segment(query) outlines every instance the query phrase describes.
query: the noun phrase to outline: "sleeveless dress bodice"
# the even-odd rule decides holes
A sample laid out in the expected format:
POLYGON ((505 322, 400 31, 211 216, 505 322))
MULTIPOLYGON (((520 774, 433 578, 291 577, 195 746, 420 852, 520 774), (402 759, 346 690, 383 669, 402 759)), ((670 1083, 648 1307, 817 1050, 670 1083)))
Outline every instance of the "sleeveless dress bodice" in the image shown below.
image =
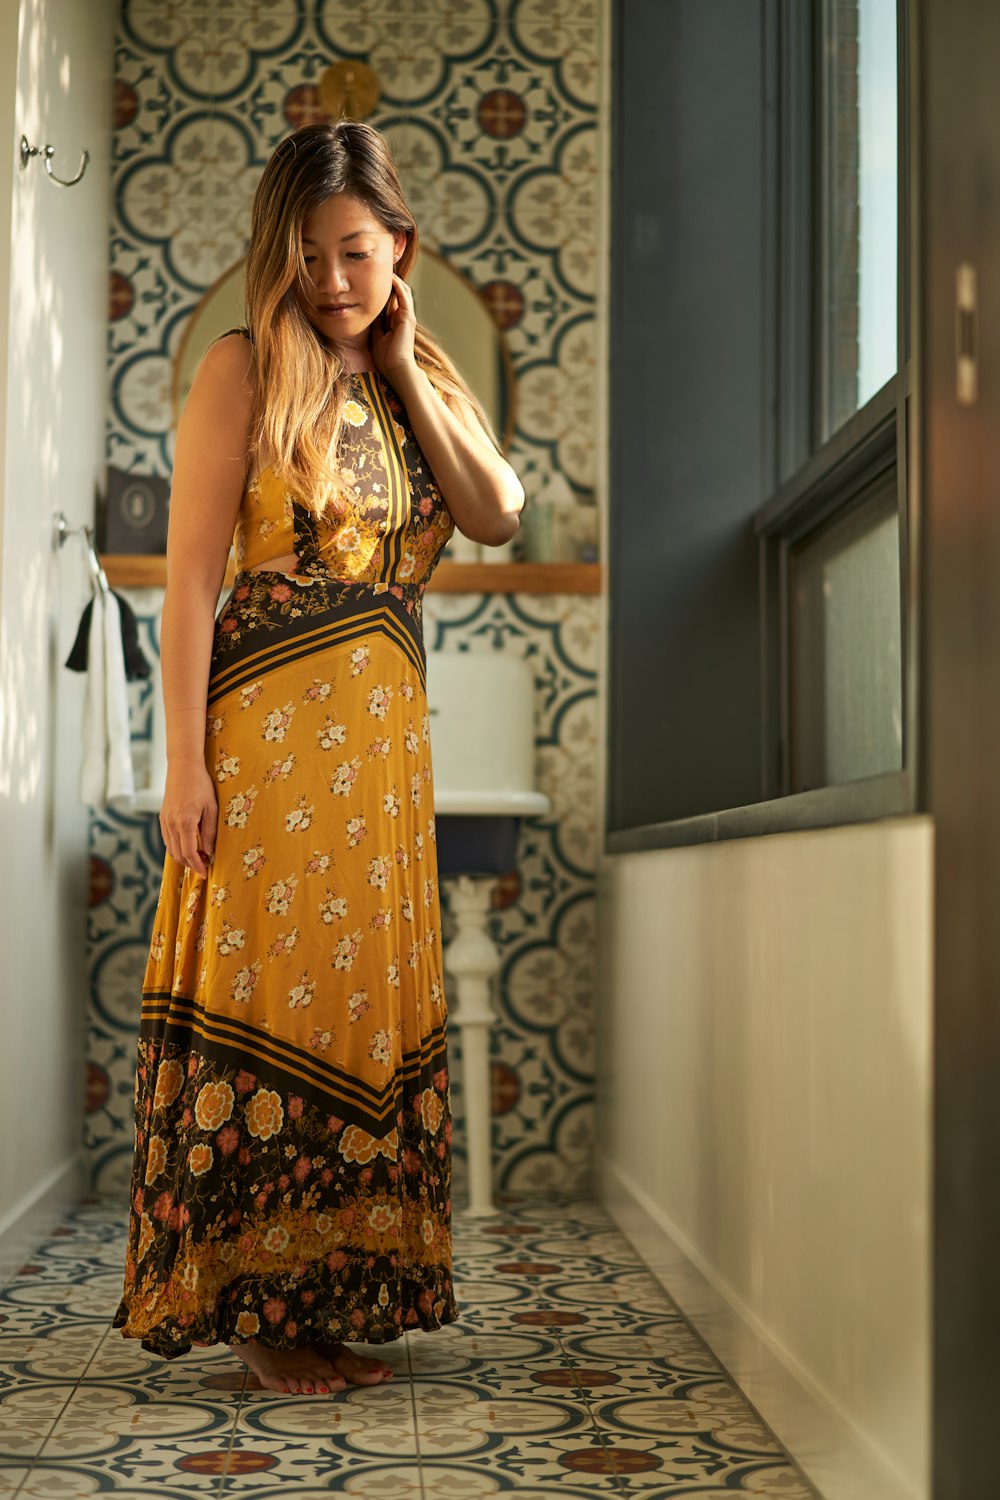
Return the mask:
POLYGON ((406 592, 421 591, 455 526, 410 427, 404 409, 389 381, 377 371, 352 372, 350 393, 345 404, 343 464, 354 475, 343 513, 319 517, 299 500, 278 477, 273 466, 267 466, 246 486, 233 535, 237 570, 261 569, 269 559, 295 553, 299 559, 294 572, 300 576, 320 575, 350 582, 366 582, 381 590, 406 585, 406 592))

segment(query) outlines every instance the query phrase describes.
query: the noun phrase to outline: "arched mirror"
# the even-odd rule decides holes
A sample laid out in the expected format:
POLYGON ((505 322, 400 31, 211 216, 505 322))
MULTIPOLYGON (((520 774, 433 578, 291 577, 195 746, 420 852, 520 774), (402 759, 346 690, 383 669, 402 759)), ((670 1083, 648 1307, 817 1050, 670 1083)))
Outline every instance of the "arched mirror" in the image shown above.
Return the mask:
MULTIPOLYGON (((514 388, 513 371, 506 343, 484 298, 471 282, 434 251, 421 247, 410 278, 419 321, 438 339, 489 414, 506 453, 514 425, 514 388)), ((173 387, 173 418, 175 427, 202 355, 212 340, 231 328, 244 323, 244 260, 238 261, 210 287, 197 306, 185 330, 175 365, 173 387)))

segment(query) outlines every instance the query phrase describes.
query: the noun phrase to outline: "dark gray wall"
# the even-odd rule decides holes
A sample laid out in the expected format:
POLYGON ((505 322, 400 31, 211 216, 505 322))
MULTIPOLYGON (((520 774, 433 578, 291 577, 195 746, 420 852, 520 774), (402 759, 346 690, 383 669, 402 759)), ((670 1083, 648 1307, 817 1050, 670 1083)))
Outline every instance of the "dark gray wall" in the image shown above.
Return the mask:
POLYGON ((762 239, 766 138, 763 102, 763 0, 618 0, 613 12, 610 577, 611 631, 609 830, 621 830, 755 802, 761 798, 757 554, 750 516, 763 497, 761 471, 769 450, 765 336, 774 339, 762 239))

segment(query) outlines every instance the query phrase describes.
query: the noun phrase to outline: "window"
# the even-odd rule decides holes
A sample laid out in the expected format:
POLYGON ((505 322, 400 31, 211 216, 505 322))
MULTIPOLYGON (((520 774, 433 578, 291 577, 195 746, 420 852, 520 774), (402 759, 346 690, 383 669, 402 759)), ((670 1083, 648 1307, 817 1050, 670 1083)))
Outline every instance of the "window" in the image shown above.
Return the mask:
POLYGON ((827 438, 897 372, 897 217, 898 209, 896 0, 826 0, 823 10, 823 47, 819 86, 822 103, 822 192, 818 206, 821 221, 822 403, 821 438, 827 438))
MULTIPOLYGON (((798 438, 798 457, 777 493, 757 513, 769 628, 762 643, 774 692, 767 717, 765 771, 770 796, 783 797, 884 777, 885 811, 898 811, 913 791, 898 780, 907 771, 904 692, 907 626, 903 605, 906 584, 905 357, 900 358, 900 308, 906 283, 897 228, 906 193, 899 162, 898 36, 896 0, 823 0, 817 10, 819 45, 798 47, 813 60, 808 113, 813 135, 812 159, 820 163, 808 204, 801 194, 802 173, 779 182, 777 198, 807 236, 806 212, 818 242, 798 304, 788 298, 779 314, 792 323, 810 302, 819 343, 811 348, 804 326, 788 336, 812 393, 798 438)), ((781 13, 786 46, 807 22, 802 11, 789 4, 781 13)), ((799 139, 784 142, 785 158, 793 158, 810 132, 803 128, 799 139)), ((794 407, 778 408, 778 425, 794 416, 794 407)), ((845 816, 852 817, 850 800, 841 801, 845 816)))
POLYGON ((790 684, 789 783, 791 792, 841 784, 902 768, 902 735, 899 552, 899 529, 894 475, 888 475, 852 506, 807 534, 789 549, 789 676, 790 684))
POLYGON ((906 73, 906 0, 674 0, 618 0, 613 16, 611 319, 610 732, 607 847, 611 852, 891 815, 916 806, 912 751, 915 710, 907 687, 916 628, 906 609, 910 580, 906 469, 908 410, 906 73))

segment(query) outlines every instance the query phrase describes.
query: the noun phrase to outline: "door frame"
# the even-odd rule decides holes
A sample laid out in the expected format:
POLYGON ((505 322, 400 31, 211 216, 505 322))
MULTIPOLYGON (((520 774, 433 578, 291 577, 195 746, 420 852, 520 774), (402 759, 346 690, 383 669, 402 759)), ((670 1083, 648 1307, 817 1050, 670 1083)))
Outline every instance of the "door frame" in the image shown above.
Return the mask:
POLYGON ((934 820, 933 1218, 931 1439, 933 1500, 975 1500, 997 1491, 993 1436, 998 1390, 997 1334, 1000 1329, 1000 1204, 996 1189, 1000 1166, 1000 782, 996 765, 1000 735, 1000 567, 1000 126, 996 113, 996 64, 1000 54, 1000 8, 989 0, 914 0, 915 92, 911 133, 912 189, 916 197, 911 271, 916 409, 909 440, 919 516, 919 801, 934 820), (974 404, 961 405, 956 390, 958 332, 978 350, 978 391, 974 404), (958 327, 955 278, 962 263, 976 268, 979 308, 958 327))

